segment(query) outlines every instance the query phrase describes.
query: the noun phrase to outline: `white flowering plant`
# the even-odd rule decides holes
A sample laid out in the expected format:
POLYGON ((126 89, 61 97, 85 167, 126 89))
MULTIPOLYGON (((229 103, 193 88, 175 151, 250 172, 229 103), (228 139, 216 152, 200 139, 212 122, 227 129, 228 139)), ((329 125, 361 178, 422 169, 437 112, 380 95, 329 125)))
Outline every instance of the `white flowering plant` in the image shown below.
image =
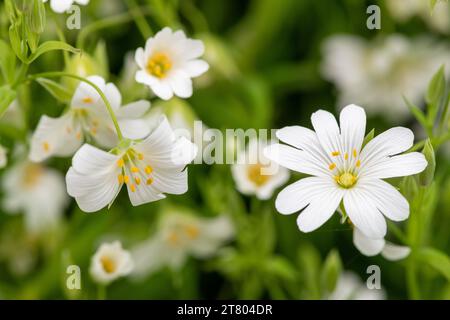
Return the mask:
POLYGON ((364 4, 332 3, 333 19, 329 19, 329 5, 315 1, 289 1, 253 0, 249 7, 239 1, 79 0, 7 0, 0 2, 0 299, 202 299, 450 299, 450 246, 447 235, 450 229, 450 62, 448 1, 431 1, 427 6, 412 0, 399 8, 397 1, 381 0, 384 21, 381 30, 367 30, 364 4), (377 271, 375 288, 369 285, 369 270, 377 271))

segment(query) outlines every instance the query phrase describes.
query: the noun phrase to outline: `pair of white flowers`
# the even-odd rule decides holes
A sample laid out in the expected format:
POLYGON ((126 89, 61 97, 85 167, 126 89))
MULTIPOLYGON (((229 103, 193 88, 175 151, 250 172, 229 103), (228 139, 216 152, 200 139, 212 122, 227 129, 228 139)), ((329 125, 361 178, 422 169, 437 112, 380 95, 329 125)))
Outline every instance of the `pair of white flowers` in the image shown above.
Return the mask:
POLYGON ((286 144, 273 144, 265 148, 265 156, 280 165, 294 171, 309 175, 283 189, 276 198, 276 209, 283 214, 291 214, 301 211, 297 221, 299 229, 304 232, 310 232, 322 226, 342 206, 354 226, 354 243, 363 254, 374 255, 382 252, 385 257, 398 260, 409 253, 409 248, 394 246, 384 241, 387 230, 386 217, 393 221, 402 221, 409 217, 409 204, 397 189, 382 179, 412 175, 423 171, 427 165, 424 155, 417 152, 403 153, 412 147, 414 136, 410 129, 399 127, 392 128, 375 137, 363 147, 366 125, 366 115, 362 108, 352 104, 343 109, 340 115, 340 126, 330 112, 320 110, 312 114, 311 120, 315 131, 299 126, 286 127, 277 131, 277 137, 286 144))

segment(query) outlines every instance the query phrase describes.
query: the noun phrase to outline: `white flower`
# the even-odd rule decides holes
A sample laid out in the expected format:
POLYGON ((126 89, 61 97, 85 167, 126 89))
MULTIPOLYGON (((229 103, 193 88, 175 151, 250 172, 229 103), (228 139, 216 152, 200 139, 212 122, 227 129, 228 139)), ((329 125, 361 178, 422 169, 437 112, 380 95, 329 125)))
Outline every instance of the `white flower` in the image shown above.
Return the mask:
POLYGON ((142 48, 138 48, 135 55, 135 59, 140 69, 136 74, 135 78, 137 82, 148 85, 155 94, 162 99, 169 100, 174 94, 182 98, 189 98, 192 94, 192 78, 199 76, 208 70, 209 66, 205 61, 198 59, 204 52, 204 46, 201 40, 188 39, 182 30, 174 32, 167 26, 153 37, 148 39, 145 46, 145 50, 142 48))
POLYGON ((0 146, 0 169, 5 167, 7 164, 7 151, 1 144, 0 146))
POLYGON ((437 1, 433 11, 431 13, 430 8, 429 1, 417 0, 405 0, 401 1, 395 0, 386 0, 386 5, 391 15, 398 21, 403 22, 410 19, 414 16, 419 16, 432 28, 440 32, 449 34, 450 30, 450 10, 448 1, 437 1))
POLYGON ((353 242, 356 248, 363 254, 367 256, 374 256, 380 253, 385 258, 389 260, 394 261, 400 260, 406 257, 410 254, 410 248, 406 246, 402 246, 396 245, 386 241, 384 238, 378 239, 372 239, 367 237, 361 232, 356 228, 354 228, 353 235, 353 242))
POLYGON ((92 279, 101 284, 108 284, 120 277, 127 276, 133 269, 133 261, 129 252, 123 249, 122 244, 118 241, 110 243, 103 243, 91 259, 90 272, 92 279))
MULTIPOLYGON (((97 91, 89 85, 82 82, 74 93, 69 110, 59 118, 51 118, 44 115, 40 120, 31 142, 30 161, 39 162, 53 156, 70 156, 80 147, 85 139, 92 140, 104 147, 109 148, 114 146, 117 142, 117 137, 113 123, 103 101, 97 91)), ((148 135, 150 130, 145 120, 138 119, 144 115, 150 106, 148 101, 141 100, 121 107, 122 97, 116 86, 111 83, 105 83, 104 79, 98 76, 93 76, 86 78, 97 85, 105 95, 116 115, 121 129, 124 136, 131 139, 140 139, 148 135)))
POLYGON ((64 178, 58 171, 33 163, 26 161, 22 161, 17 164, 7 171, 2 181, 2 187, 5 194, 3 204, 4 210, 13 213, 24 212, 25 216, 25 225, 30 232, 39 233, 50 229, 56 226, 62 217, 63 211, 69 201, 65 191, 64 178))
POLYGON ((339 276, 338 282, 334 291, 328 296, 328 300, 382 300, 386 299, 386 294, 383 288, 379 289, 369 289, 354 272, 346 271, 339 276))
POLYGON ((138 245, 132 250, 132 255, 135 262, 135 269, 133 273, 138 276, 145 276, 165 266, 167 266, 175 270, 179 269, 185 262, 189 255, 199 258, 207 258, 216 254, 218 250, 224 243, 232 238, 234 234, 234 228, 229 217, 224 215, 213 218, 203 218, 189 214, 178 212, 172 212, 163 215, 160 221, 158 230, 152 237, 138 245))
POLYGON ((321 67, 323 76, 335 84, 339 93, 338 105, 342 106, 351 103, 364 105, 369 114, 382 114, 387 119, 402 120, 410 116, 409 110, 403 99, 405 97, 414 104, 420 106, 429 81, 441 65, 450 63, 450 51, 447 46, 438 44, 427 38, 419 38, 411 40, 401 35, 395 34, 384 38, 380 38, 373 42, 368 42, 362 38, 348 35, 339 35, 331 37, 324 42, 323 49, 324 60, 321 67))
POLYGON ((397 189, 381 179, 412 175, 423 171, 427 165, 424 155, 417 152, 400 154, 412 147, 414 137, 411 130, 401 127, 392 128, 374 138, 362 149, 366 123, 366 114, 362 108, 351 104, 342 110, 340 116, 340 128, 333 114, 322 110, 313 113, 311 119, 315 131, 299 126, 286 127, 277 131, 277 138, 290 145, 278 144, 267 147, 265 153, 267 157, 292 170, 311 175, 290 185, 280 192, 276 200, 276 209, 283 214, 291 214, 305 208, 298 217, 297 222, 299 229, 304 232, 309 232, 318 228, 332 216, 342 201, 346 212, 352 223, 367 237, 378 240, 385 236, 387 228, 384 216, 394 221, 407 220, 409 213, 409 204, 397 189))
POLYGON ((125 144, 116 148, 109 153, 87 144, 83 145, 73 157, 72 165, 66 176, 68 194, 75 198, 80 208, 87 213, 97 211, 112 203, 125 183, 131 202, 135 206, 165 198, 163 193, 176 194, 183 194, 188 190, 187 179, 187 171, 185 167, 195 157, 197 149, 191 142, 184 138, 176 138, 166 118, 162 117, 158 126, 145 140, 138 142, 128 140, 125 144))
MULTIPOLYGON (((70 9, 70 8, 74 3, 82 5, 86 5, 88 4, 90 0, 50 0, 50 4, 51 8, 54 12, 61 13, 62 13, 70 9)), ((48 1, 49 0, 43 0, 44 3, 48 1)))
POLYGON ((268 145, 262 141, 259 141, 255 139, 250 142, 246 150, 242 151, 238 156, 237 163, 232 166, 232 174, 238 190, 242 193, 248 195, 255 195, 259 199, 269 199, 272 195, 274 190, 285 183, 289 178, 289 172, 285 167, 280 167, 266 158, 263 154, 263 148, 268 145))

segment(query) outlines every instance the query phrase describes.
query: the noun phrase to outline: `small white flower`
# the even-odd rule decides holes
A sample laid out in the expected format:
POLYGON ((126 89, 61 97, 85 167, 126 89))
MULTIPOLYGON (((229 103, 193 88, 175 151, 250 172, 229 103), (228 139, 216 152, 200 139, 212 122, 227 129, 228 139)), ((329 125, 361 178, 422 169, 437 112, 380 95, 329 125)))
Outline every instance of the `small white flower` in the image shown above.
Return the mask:
POLYGON ((145 140, 137 142, 128 140, 124 146, 120 146, 114 149, 109 153, 87 144, 83 145, 73 157, 72 165, 66 176, 68 194, 75 198, 80 208, 87 213, 97 211, 112 203, 124 184, 127 186, 128 192, 132 205, 136 206, 165 198, 163 193, 174 194, 183 194, 188 190, 186 165, 195 157, 197 149, 191 142, 182 137, 176 138, 166 118, 162 117, 158 126, 145 140))
POLYGON ((268 145, 262 141, 252 140, 249 144, 246 150, 241 152, 238 156, 237 163, 232 166, 232 174, 237 186, 237 189, 242 193, 248 195, 256 195, 257 198, 262 200, 269 199, 272 195, 274 190, 285 183, 289 178, 289 172, 285 167, 280 167, 266 158, 263 154, 263 148, 268 145))
POLYGON ((0 146, 0 169, 5 167, 7 164, 7 151, 1 144, 0 146))
MULTIPOLYGON (((62 13, 70 9, 70 8, 74 3, 82 5, 86 5, 88 4, 90 0, 50 0, 50 6, 53 11, 57 13, 62 13)), ((49 0, 43 0, 44 3, 48 1, 49 0)))
POLYGON ((126 276, 133 270, 133 261, 129 252, 123 249, 122 244, 118 241, 110 243, 103 243, 91 259, 90 274, 94 281, 101 284, 108 284, 121 277, 126 276))
POLYGON ((398 34, 394 34, 371 42, 359 37, 347 35, 337 35, 326 40, 323 45, 324 60, 321 67, 323 76, 328 80, 334 83, 339 92, 338 105, 342 106, 351 103, 364 105, 368 114, 383 114, 387 120, 407 119, 411 114, 403 98, 404 96, 413 104, 420 106, 429 81, 441 65, 450 63, 450 52, 448 47, 435 42, 431 39, 423 37, 412 40, 398 34))
POLYGON ((64 178, 58 171, 33 163, 26 161, 22 161, 17 164, 7 171, 2 181, 2 185, 5 195, 3 203, 4 210, 11 213, 24 212, 25 216, 25 225, 30 232, 39 233, 55 227, 59 222, 66 206, 68 202, 68 198, 65 192, 64 178))
POLYGON ((350 271, 345 271, 339 276, 338 282, 334 291, 328 296, 328 300, 382 300, 386 299, 386 294, 383 288, 379 289, 369 289, 361 280, 356 274, 350 271))
POLYGON ((218 250, 224 243, 232 238, 234 234, 234 228, 229 217, 224 215, 213 218, 202 218, 189 214, 176 212, 163 215, 159 224, 159 228, 155 235, 135 247, 132 251, 133 258, 136 265, 134 274, 138 276, 145 276, 165 266, 167 266, 175 270, 179 269, 185 262, 189 255, 202 259, 210 257, 216 254, 218 250))
POLYGON ((366 146, 362 148, 366 125, 366 116, 363 108, 350 104, 340 112, 340 128, 333 114, 322 110, 313 113, 311 119, 315 131, 299 126, 286 127, 277 131, 277 138, 290 145, 278 144, 267 147, 265 153, 267 157, 292 170, 311 175, 290 185, 280 192, 276 200, 276 209, 283 214, 291 214, 303 209, 297 220, 298 228, 304 232, 310 232, 318 228, 332 216, 342 201, 346 212, 352 223, 367 237, 378 240, 385 236, 387 228, 384 216, 394 221, 406 220, 409 215, 409 205, 407 201, 396 188, 381 179, 406 176, 419 173, 425 169, 427 162, 423 154, 416 152, 401 154, 413 146, 414 135, 411 130, 401 127, 389 129, 371 140, 366 146))
POLYGON ((367 237, 361 232, 356 228, 354 228, 353 235, 353 242, 356 248, 363 254, 367 256, 374 256, 381 253, 383 257, 389 260, 394 261, 400 260, 407 257, 410 253, 410 248, 406 246, 401 246, 393 244, 385 240, 384 238, 380 239, 372 239, 367 237))
POLYGON ((204 46, 201 40, 188 39, 182 30, 174 32, 167 27, 160 31, 153 37, 148 39, 144 48, 138 48, 135 55, 136 62, 141 70, 137 71, 135 78, 137 82, 148 85, 155 94, 162 99, 169 100, 174 94, 182 98, 189 98, 192 94, 192 78, 199 76, 208 70, 209 66, 205 61, 198 59, 204 52, 204 46))
MULTIPOLYGON (((104 147, 109 148, 114 146, 117 142, 117 137, 113 123, 103 101, 97 91, 89 85, 82 82, 74 93, 69 110, 59 118, 51 118, 47 116, 42 116, 32 138, 31 144, 30 161, 39 162, 53 156, 69 156, 75 153, 86 139, 91 140, 104 147)), ((140 118, 146 113, 150 106, 148 101, 141 100, 121 107, 122 97, 116 86, 112 83, 105 83, 104 79, 98 76, 93 76, 86 78, 97 85, 105 95, 115 113, 124 136, 131 139, 141 139, 148 135, 150 130, 146 122, 140 118)))

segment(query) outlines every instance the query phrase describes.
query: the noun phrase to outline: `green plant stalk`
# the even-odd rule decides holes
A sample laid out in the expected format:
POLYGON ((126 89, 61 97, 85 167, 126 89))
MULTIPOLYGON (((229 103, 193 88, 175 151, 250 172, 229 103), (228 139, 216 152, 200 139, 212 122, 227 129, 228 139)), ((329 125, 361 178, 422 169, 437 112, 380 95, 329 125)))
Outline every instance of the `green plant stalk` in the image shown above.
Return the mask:
POLYGON ((86 83, 95 89, 102 99, 113 122, 119 141, 121 141, 124 139, 116 116, 108 100, 105 95, 100 89, 99 87, 90 81, 80 76, 68 73, 62 72, 45 72, 31 75, 26 79, 33 80, 40 78, 63 77, 68 77, 73 78, 86 83))
POLYGON ((144 38, 145 39, 147 39, 153 35, 153 32, 150 26, 144 17, 144 16, 140 10, 135 0, 127 0, 126 2, 128 7, 130 8, 131 13, 140 32, 144 38))

